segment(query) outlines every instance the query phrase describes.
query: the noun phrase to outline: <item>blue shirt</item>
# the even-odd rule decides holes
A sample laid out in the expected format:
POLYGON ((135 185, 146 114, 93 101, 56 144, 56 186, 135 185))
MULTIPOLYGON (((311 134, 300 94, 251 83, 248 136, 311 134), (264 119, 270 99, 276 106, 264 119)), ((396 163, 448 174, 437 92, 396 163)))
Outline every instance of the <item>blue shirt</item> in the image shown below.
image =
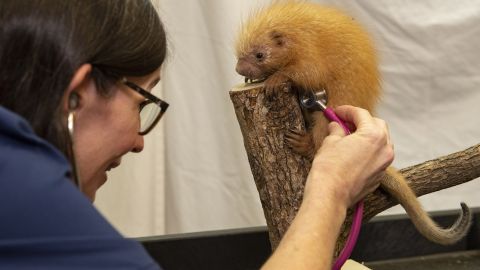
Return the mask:
POLYGON ((75 186, 66 174, 71 170, 69 164, 63 155, 55 148, 44 140, 35 135, 28 123, 21 117, 0 106, 0 269, 160 269, 139 243, 123 238, 101 215, 90 202, 75 186))

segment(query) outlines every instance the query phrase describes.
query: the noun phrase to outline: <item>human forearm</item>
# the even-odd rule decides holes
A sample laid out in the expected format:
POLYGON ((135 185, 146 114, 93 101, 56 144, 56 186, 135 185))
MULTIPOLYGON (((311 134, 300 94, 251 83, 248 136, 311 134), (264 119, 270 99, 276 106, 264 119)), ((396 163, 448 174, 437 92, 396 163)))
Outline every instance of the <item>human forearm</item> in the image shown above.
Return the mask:
POLYGON ((274 269, 330 269, 332 264, 332 259, 335 243, 341 227, 346 215, 346 208, 344 204, 338 203, 338 198, 332 198, 336 195, 328 188, 319 193, 315 194, 323 199, 313 198, 305 198, 298 212, 296 217, 274 253, 262 268, 263 270, 274 269))

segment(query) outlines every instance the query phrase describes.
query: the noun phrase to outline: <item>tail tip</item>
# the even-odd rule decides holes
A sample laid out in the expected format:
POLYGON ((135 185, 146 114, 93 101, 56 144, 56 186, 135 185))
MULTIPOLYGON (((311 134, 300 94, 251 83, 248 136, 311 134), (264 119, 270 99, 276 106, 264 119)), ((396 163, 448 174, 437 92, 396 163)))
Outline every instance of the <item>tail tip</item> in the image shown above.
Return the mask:
POLYGON ((463 212, 467 214, 470 214, 470 209, 465 202, 461 202, 460 204, 462 209, 462 213, 463 212))

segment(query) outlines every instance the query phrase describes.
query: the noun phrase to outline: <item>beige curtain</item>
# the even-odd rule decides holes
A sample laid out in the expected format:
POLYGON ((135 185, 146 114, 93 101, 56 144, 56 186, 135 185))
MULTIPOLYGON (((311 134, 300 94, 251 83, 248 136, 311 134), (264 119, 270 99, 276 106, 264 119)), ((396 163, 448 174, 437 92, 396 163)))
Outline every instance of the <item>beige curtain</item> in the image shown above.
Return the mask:
MULTIPOLYGON (((124 158, 122 165, 111 174, 108 182, 97 195, 96 207, 126 236, 154 235, 264 225, 264 219, 256 189, 253 183, 240 132, 227 91, 243 80, 234 71, 235 63, 233 41, 241 21, 252 8, 268 2, 251 0, 232 1, 222 0, 158 0, 159 10, 168 35, 169 56, 163 70, 161 88, 154 91, 171 104, 161 126, 145 138, 145 150, 140 154, 131 154, 124 158)), ((472 1, 440 1, 436 0, 414 1, 363 1, 321 1, 334 5, 347 11, 369 29, 377 44, 385 93, 378 114, 389 123, 396 150, 395 165, 400 168, 463 149, 480 142, 480 127, 478 117, 480 113, 480 55, 477 48, 480 43, 480 6, 472 1)), ((480 206, 480 184, 478 180, 421 198, 427 210, 450 209, 459 208, 459 201, 465 201, 471 206, 480 206)), ((399 207, 386 213, 402 212, 399 207)))

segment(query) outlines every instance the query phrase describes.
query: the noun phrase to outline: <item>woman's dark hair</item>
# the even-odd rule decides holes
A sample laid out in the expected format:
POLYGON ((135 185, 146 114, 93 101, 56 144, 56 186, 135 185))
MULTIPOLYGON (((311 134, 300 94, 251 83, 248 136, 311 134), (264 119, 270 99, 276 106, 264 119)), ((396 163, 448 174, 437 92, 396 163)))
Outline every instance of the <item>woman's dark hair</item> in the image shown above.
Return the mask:
POLYGON ((63 96, 77 68, 86 63, 90 63, 93 67, 91 75, 102 94, 107 95, 111 84, 117 82, 122 76, 143 76, 151 73, 160 67, 166 55, 166 39, 164 29, 156 11, 149 0, 0 0, 0 104, 24 117, 31 125, 36 134, 50 142, 68 156, 69 140, 61 111, 63 96))

